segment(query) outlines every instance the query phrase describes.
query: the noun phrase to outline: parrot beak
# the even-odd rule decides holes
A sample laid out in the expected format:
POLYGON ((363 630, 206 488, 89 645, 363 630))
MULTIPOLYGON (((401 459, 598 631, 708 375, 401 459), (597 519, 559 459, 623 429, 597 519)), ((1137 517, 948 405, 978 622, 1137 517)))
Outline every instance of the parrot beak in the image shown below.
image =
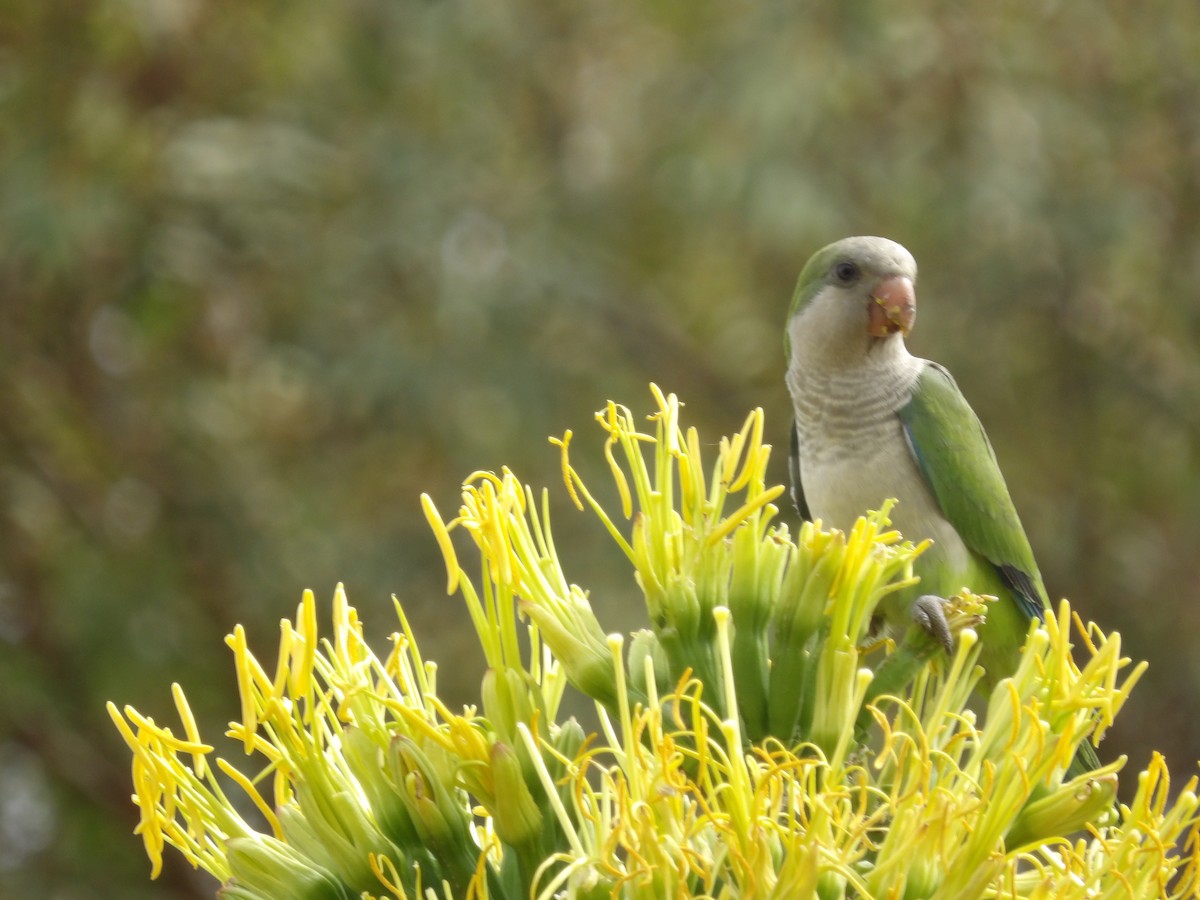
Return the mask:
POLYGON ((916 306, 914 286, 909 278, 901 276, 894 276, 882 280, 872 293, 869 308, 868 333, 873 337, 886 337, 897 332, 907 336, 915 322, 916 306))

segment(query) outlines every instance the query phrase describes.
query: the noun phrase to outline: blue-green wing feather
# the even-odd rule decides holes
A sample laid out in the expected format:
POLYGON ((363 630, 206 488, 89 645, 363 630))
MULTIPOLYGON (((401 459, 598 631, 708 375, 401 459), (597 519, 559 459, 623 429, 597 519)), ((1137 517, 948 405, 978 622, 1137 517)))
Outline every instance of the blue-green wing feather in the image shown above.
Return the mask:
POLYGON ((949 373, 936 363, 926 363, 909 403, 899 412, 911 450, 943 513, 969 549, 991 563, 1027 616, 1044 618, 1047 595, 1030 546, 984 430, 949 373))
POLYGON ((789 470, 791 485, 791 497, 801 518, 807 521, 811 521, 813 517, 808 507, 803 491, 800 468, 799 439, 796 424, 792 424, 790 439, 789 470))

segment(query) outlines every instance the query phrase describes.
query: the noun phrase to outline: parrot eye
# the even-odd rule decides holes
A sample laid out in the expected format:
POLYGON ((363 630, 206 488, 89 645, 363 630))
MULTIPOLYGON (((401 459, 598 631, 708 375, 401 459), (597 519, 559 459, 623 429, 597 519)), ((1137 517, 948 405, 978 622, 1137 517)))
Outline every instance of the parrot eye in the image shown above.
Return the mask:
POLYGON ((853 283, 860 277, 860 271, 858 266, 854 263, 848 260, 844 260, 839 262, 834 266, 833 273, 837 280, 843 284, 848 285, 853 283))

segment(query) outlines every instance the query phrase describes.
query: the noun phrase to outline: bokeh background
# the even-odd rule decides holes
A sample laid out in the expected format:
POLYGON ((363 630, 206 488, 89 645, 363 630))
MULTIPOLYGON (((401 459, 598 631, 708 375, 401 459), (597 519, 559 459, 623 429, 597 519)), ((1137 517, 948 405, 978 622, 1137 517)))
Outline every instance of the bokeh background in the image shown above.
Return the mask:
POLYGON ((796 272, 815 248, 850 233, 881 233, 906 243, 923 267, 914 351, 948 364, 988 428, 1053 595, 1066 595, 1152 666, 1101 753, 1131 755, 1131 773, 1161 748, 1180 782, 1200 759, 1200 456, 1200 6, 1193 3, 811 3, 428 0, 76 0, 5 5, 0 47, 0 897, 211 897, 215 886, 174 856, 153 885, 133 825, 127 757, 103 710, 107 699, 173 720, 169 683, 182 682, 209 737, 238 713, 226 632, 240 620, 264 657, 307 586, 326 601, 341 580, 381 646, 395 626, 390 594, 402 599, 451 699, 469 700, 481 673, 461 601, 444 596, 444 570, 417 503, 424 490, 451 516, 467 473, 504 466, 554 490, 558 545, 573 578, 588 587, 606 628, 638 625, 635 588, 600 529, 566 503, 548 435, 576 430, 575 457, 586 472, 604 473, 592 415, 608 398, 648 411, 650 380, 682 396, 689 421, 714 443, 756 405, 766 409, 782 482, 788 420, 780 331, 796 272))

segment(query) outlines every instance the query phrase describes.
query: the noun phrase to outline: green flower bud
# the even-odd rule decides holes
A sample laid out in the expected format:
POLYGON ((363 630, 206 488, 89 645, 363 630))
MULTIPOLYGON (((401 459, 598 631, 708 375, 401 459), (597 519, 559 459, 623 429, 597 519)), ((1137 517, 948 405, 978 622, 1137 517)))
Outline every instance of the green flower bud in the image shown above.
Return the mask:
POLYGON ((399 789, 401 779, 389 775, 386 750, 361 728, 347 728, 343 736, 343 756, 368 802, 374 822, 381 834, 395 844, 401 846, 417 843, 417 833, 407 808, 400 796, 399 789))
POLYGON ((846 896, 847 880, 845 876, 839 872, 829 870, 825 870, 818 875, 817 882, 817 897, 821 900, 840 900, 846 896))
POLYGON ((519 757, 507 744, 497 742, 491 749, 491 761, 494 784, 495 802, 491 812, 496 832, 502 841, 515 847, 536 842, 541 835, 543 820, 542 814, 524 778, 519 757))
POLYGON ((628 652, 627 665, 630 685, 639 692, 649 696, 651 685, 647 683, 647 659, 649 659, 656 692, 662 694, 671 688, 669 665, 667 655, 654 632, 647 629, 641 629, 633 633, 628 652))
POLYGON ((319 778, 313 778, 297 784, 296 793, 297 804, 280 809, 280 825, 289 841, 306 848, 307 855, 336 873, 342 881, 360 891, 374 887, 375 881, 368 859, 370 853, 384 853, 390 856, 400 855, 397 848, 379 832, 372 821, 370 808, 365 807, 357 794, 319 778))
POLYGON ((535 702, 530 688, 522 677, 522 673, 512 668, 490 669, 485 672, 481 687, 482 708, 491 728, 505 742, 512 743, 517 740, 517 723, 529 724, 532 720, 535 702))
POLYGON ((560 662, 570 682, 586 695, 611 708, 616 706, 616 682, 613 664, 606 637, 584 599, 573 595, 572 604, 575 615, 563 617, 548 607, 531 603, 522 603, 522 609, 538 626, 546 643, 560 662), (586 616, 579 608, 580 604, 586 611, 586 616))
POLYGON ((355 895, 329 871, 319 866, 287 844, 272 837, 260 835, 252 837, 230 839, 225 849, 232 877, 222 893, 228 896, 239 896, 256 900, 276 900, 283 897, 297 898, 297 900, 350 900, 355 895))
POLYGON ((1116 773, 1099 774, 1090 773, 1063 785, 1048 795, 1028 803, 1019 813, 1005 836, 1005 846, 1011 850, 1054 837, 1064 836, 1081 829, 1105 816, 1113 809, 1118 783, 1116 773))

